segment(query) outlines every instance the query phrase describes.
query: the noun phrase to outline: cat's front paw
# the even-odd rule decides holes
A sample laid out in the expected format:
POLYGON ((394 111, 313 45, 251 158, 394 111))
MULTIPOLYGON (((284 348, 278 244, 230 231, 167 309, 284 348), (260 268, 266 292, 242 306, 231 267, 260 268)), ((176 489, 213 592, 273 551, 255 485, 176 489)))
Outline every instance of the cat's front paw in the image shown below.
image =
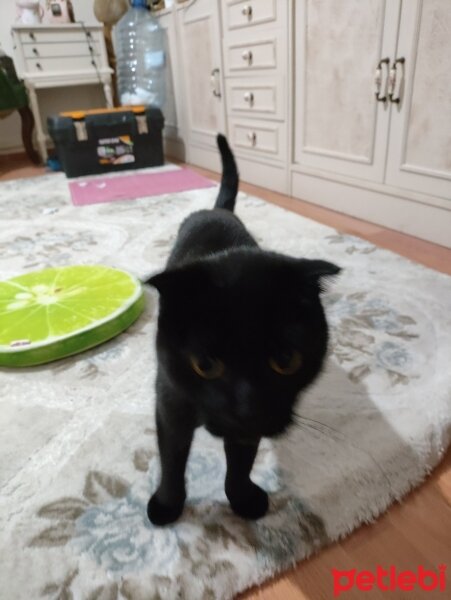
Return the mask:
POLYGON ((255 520, 264 516, 268 510, 269 504, 268 494, 258 486, 252 482, 250 482, 249 486, 237 493, 231 493, 226 490, 226 493, 233 511, 239 516, 246 519, 255 520))
POLYGON ((184 505, 184 501, 174 505, 166 505, 160 502, 155 493, 150 499, 147 506, 147 514, 150 521, 157 526, 163 526, 174 522, 179 518, 183 511, 184 505))

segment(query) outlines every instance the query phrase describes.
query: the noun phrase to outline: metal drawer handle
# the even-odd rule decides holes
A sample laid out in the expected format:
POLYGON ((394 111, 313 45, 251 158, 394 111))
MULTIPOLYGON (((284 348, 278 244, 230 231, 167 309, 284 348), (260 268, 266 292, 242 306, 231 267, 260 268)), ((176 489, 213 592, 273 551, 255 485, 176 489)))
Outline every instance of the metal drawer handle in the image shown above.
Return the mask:
POLYGON ((221 97, 220 80, 219 75, 220 77, 220 72, 219 68, 216 68, 212 70, 210 77, 210 83, 212 88, 212 92, 215 97, 219 98, 221 97))
POLYGON ((257 142, 257 134, 254 132, 249 132, 247 135, 247 136, 253 147, 255 147, 257 142))
POLYGON ((404 77, 405 59, 406 58, 402 57, 395 60, 391 69, 390 68, 389 83, 389 91, 388 96, 391 102, 397 104, 401 103, 401 94, 403 89, 404 77), (401 78, 399 81, 397 96, 395 98, 395 90, 397 82, 398 70, 398 65, 401 65, 401 78))
POLYGON ((385 58, 380 60, 376 69, 375 74, 374 83, 375 81, 375 96, 378 101, 382 102, 386 102, 387 98, 388 69, 389 62, 389 58, 385 58), (382 67, 385 66, 385 79, 383 85, 382 82, 383 71, 382 67), (381 89, 383 94, 381 96, 381 89))
POLYGON ((251 92, 246 92, 243 97, 244 97, 245 102, 249 103, 249 104, 251 107, 254 103, 254 94, 251 92))
POLYGON ((37 56, 39 55, 39 53, 37 49, 36 48, 32 48, 33 53, 37 56))
POLYGON ((251 5, 246 5, 242 8, 242 12, 243 16, 246 16, 250 19, 248 20, 252 19, 253 10, 251 5))
POLYGON ((251 50, 247 50, 242 53, 242 56, 243 60, 247 61, 248 65, 251 65, 252 63, 253 58, 253 54, 251 50))
POLYGON ((35 40, 35 36, 34 33, 30 32, 29 33, 29 37, 33 40, 35 40))
POLYGON ((40 70, 42 70, 42 66, 38 61, 36 64, 36 67, 40 70))

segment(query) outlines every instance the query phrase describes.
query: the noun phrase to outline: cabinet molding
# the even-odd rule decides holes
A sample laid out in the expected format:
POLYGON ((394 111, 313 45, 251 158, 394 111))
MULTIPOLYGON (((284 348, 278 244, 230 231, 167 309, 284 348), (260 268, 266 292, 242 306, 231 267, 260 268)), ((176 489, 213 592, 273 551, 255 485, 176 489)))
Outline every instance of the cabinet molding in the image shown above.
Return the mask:
POLYGON ((397 56, 406 59, 400 74, 401 84, 401 102, 393 107, 388 152, 386 182, 407 189, 433 194, 448 199, 451 208, 451 46, 450 38, 451 26, 451 13, 449 0, 411 0, 402 6, 397 56))
POLYGON ((355 0, 340 2, 325 0, 190 0, 185 5, 176 4, 178 59, 183 91, 176 100, 187 113, 183 136, 188 160, 207 168, 220 168, 214 136, 218 129, 227 133, 236 156, 242 180, 295 196, 314 203, 451 247, 451 78, 451 16, 448 0, 355 0), (220 65, 215 73, 213 92, 222 97, 212 121, 202 125, 211 110, 210 67, 217 61, 220 65), (194 35, 195 45, 205 53, 197 63, 191 59, 197 53, 189 50, 189 29, 196 20, 210 25, 194 35), (198 120, 192 109, 196 93, 202 109, 198 120))
POLYGON ((413 201, 407 194, 405 198, 387 193, 386 188, 382 193, 365 187, 364 183, 351 185, 332 180, 293 171, 291 175, 291 188, 293 196, 333 210, 347 214, 447 247, 451 247, 450 239, 451 225, 451 211, 428 204, 413 201))

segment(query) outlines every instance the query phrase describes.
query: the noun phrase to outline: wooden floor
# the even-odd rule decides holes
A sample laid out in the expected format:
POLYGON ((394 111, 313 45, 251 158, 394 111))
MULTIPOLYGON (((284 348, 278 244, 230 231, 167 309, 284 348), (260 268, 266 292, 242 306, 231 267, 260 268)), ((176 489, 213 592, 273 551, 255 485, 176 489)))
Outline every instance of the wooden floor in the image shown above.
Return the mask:
MULTIPOLYGON (((376 590, 363 593, 355 589, 345 592, 339 596, 343 600, 356 600, 364 597, 368 600, 381 600, 389 598, 393 600, 429 600, 451 598, 451 449, 442 462, 421 488, 413 492, 401 503, 391 507, 387 513, 374 524, 362 527, 343 541, 323 550, 316 556, 299 564, 295 569, 258 588, 253 589, 240 596, 240 600, 330 600, 334 597, 333 592, 332 568, 343 570, 368 570, 374 572, 379 563, 385 568, 393 564, 399 570, 417 570, 419 565, 435 570, 440 565, 447 565, 447 592, 437 592, 414 591, 408 592, 384 592, 376 590)), ((241 184, 241 190, 347 233, 356 235, 436 270, 451 274, 451 250, 375 225, 247 184, 241 184)), ((40 175, 45 172, 44 168, 29 166, 24 159, 5 160, 0 157, 0 180, 40 175)), ((195 171, 217 180, 219 175, 192 166, 195 171)))

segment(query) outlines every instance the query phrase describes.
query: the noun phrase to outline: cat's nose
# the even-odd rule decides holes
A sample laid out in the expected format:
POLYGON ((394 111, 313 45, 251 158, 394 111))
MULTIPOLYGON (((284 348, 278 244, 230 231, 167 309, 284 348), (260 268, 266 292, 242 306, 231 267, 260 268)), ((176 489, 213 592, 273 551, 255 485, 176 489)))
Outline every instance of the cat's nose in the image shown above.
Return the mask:
POLYGON ((256 392, 251 384, 245 381, 241 381, 235 385, 235 394, 234 411, 236 416, 241 419, 249 419, 255 417, 258 412, 258 400, 256 392))

